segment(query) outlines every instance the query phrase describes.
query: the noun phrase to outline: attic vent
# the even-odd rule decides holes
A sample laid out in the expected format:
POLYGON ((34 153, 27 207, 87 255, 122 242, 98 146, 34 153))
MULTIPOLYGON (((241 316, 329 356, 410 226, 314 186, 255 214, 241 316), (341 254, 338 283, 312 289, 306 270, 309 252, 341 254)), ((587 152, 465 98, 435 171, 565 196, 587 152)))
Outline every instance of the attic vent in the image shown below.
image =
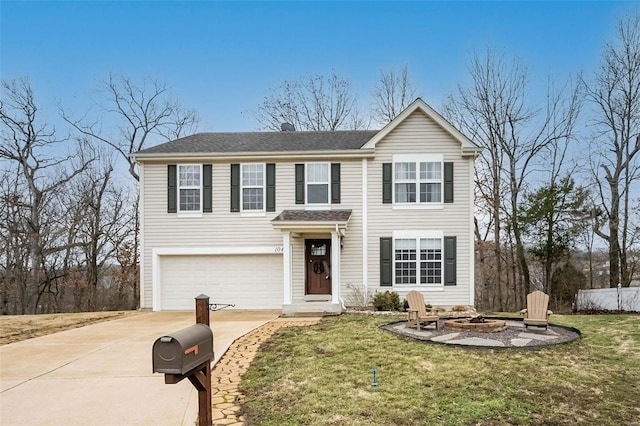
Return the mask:
POLYGON ((286 122, 281 124, 281 131, 285 132, 288 131, 295 131, 295 127, 290 123, 289 123, 286 122))

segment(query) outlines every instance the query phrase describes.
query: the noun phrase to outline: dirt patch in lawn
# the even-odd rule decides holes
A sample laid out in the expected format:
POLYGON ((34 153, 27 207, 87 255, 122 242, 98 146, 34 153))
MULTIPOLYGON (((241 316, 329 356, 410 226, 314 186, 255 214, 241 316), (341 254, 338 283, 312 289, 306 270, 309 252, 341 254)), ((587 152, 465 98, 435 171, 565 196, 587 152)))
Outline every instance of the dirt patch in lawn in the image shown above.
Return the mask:
POLYGON ((95 323, 100 322, 129 317, 141 313, 138 311, 111 311, 107 312, 66 313, 54 314, 30 315, 20 315, 0 316, 0 345, 4 345, 54 333, 95 323))

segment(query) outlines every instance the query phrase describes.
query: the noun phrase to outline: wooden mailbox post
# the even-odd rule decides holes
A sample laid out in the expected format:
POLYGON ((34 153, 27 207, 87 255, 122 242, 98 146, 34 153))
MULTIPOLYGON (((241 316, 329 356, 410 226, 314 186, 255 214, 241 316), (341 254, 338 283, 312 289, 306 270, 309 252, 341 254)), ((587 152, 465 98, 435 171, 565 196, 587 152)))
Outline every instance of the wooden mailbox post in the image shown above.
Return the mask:
POLYGON ((156 340, 153 347, 153 372, 160 372, 165 374, 165 384, 174 384, 188 378, 198 392, 198 399, 199 411, 198 422, 199 426, 211 426, 212 422, 211 364, 214 356, 213 349, 213 335, 210 329, 209 300, 208 296, 202 294, 195 299, 196 309, 196 325, 179 331, 171 335, 162 337, 156 340), (194 361, 199 364, 194 367, 194 361))

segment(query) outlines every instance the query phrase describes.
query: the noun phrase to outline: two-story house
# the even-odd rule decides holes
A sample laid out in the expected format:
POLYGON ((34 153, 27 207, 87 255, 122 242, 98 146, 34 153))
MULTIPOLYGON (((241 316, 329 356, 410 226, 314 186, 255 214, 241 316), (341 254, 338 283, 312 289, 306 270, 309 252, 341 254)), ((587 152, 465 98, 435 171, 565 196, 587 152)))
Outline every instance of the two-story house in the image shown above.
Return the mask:
POLYGON ((234 304, 236 309, 281 309, 283 313, 320 312, 340 313, 351 288, 370 294, 386 290, 397 291, 401 297, 414 288, 424 293, 426 302, 436 305, 474 305, 473 196, 474 160, 480 149, 419 98, 380 131, 200 133, 146 149, 134 154, 140 168, 141 307, 156 310, 192 310, 194 297, 204 292, 215 303, 234 304))

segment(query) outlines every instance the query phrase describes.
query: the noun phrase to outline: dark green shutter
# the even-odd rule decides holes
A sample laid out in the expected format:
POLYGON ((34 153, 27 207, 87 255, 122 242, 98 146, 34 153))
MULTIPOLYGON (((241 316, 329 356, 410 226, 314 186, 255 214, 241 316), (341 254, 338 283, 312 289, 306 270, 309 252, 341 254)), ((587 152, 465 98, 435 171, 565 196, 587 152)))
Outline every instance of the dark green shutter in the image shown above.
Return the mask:
POLYGON ((340 168, 340 163, 331 163, 331 204, 340 204, 341 200, 340 187, 341 187, 340 168))
POLYGON ((267 163, 266 166, 266 212, 274 212, 276 207, 275 198, 276 192, 275 183, 275 179, 276 167, 274 163, 267 163))
POLYGON ((230 212, 240 212, 240 164, 231 164, 230 189, 230 212))
POLYGON ((305 204, 305 173, 304 164, 295 164, 295 204, 305 204))
POLYGON ((380 286, 393 286, 393 281, 392 279, 393 275, 393 262, 392 237, 380 237, 380 286))
POLYGON ((176 213, 177 211, 177 165, 168 165, 167 204, 167 213, 176 213))
POLYGON ((383 163, 382 176, 383 183, 382 190, 382 196, 384 204, 388 204, 392 203, 392 163, 383 163))
POLYGON ((444 255, 445 263, 444 280, 444 285, 456 285, 456 237, 455 236, 451 237, 444 237, 444 255))
POLYGON ((445 162, 444 165, 444 198, 443 196, 444 203, 453 203, 454 199, 453 164, 452 162, 445 162))
POLYGON ((212 213, 212 164, 204 164, 203 167, 203 213, 212 213))

